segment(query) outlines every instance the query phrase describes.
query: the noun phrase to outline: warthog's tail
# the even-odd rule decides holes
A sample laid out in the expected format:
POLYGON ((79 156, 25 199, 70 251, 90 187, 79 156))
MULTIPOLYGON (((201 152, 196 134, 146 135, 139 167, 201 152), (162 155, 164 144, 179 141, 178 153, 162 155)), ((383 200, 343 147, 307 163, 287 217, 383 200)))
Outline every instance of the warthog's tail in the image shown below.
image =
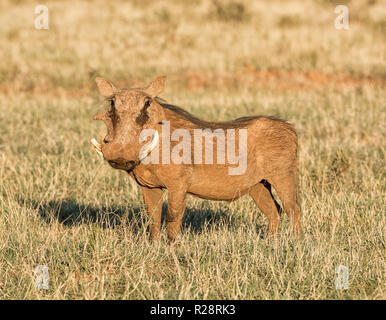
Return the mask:
MULTIPOLYGON (((295 201, 299 208, 300 211, 300 204, 299 187, 299 180, 298 159, 296 159, 295 162, 294 178, 295 190, 295 201)), ((298 153, 297 151, 296 154, 298 153)))
POLYGON ((298 179, 299 181, 298 174, 298 168, 296 168, 295 175, 295 184, 296 194, 296 198, 295 200, 298 206, 300 207, 300 201, 299 192, 299 188, 298 179))

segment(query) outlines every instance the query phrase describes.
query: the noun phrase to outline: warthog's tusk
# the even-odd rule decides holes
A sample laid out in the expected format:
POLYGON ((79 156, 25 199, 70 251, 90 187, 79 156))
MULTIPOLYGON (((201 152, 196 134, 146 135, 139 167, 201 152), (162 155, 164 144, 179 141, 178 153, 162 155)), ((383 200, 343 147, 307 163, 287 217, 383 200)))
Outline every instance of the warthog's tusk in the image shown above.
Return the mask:
POLYGON ((90 142, 94 149, 99 155, 103 156, 101 149, 102 145, 100 143, 99 144, 95 138, 92 138, 90 141, 90 142))
POLYGON ((155 132, 152 136, 151 140, 145 149, 140 153, 139 160, 141 161, 145 159, 152 151, 157 145, 158 144, 159 136, 158 132, 156 129, 155 132))

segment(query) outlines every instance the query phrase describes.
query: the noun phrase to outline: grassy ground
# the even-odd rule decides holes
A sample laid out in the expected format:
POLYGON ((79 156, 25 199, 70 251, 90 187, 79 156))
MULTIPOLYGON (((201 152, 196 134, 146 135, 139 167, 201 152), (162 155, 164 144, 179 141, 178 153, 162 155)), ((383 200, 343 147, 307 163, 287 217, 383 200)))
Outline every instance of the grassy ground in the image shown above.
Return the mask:
POLYGON ((0 299, 365 299, 385 299, 385 142, 386 44, 384 40, 386 10, 385 1, 346 1, 350 11, 350 30, 342 31, 334 29, 335 1, 190 1, 77 2, 45 1, 50 11, 49 30, 34 30, 34 1, 4 1, 0 3, 0 44, 2 57, 0 63, 0 299), (267 222, 249 198, 245 197, 231 204, 189 199, 182 232, 176 247, 166 245, 164 229, 162 242, 152 243, 148 240, 147 221, 139 188, 124 172, 113 170, 96 155, 88 144, 89 138, 106 132, 103 124, 91 120, 92 115, 104 106, 92 79, 99 74, 122 86, 142 85, 159 75, 168 75, 168 83, 164 98, 205 119, 225 120, 253 114, 278 115, 295 124, 299 134, 300 191, 304 230, 303 239, 291 239, 288 220, 284 215, 277 240, 265 237, 267 222), (39 265, 47 265, 49 273, 49 290, 36 290, 34 269, 39 265), (344 291, 335 289, 335 267, 345 265, 349 271, 349 287, 344 291))

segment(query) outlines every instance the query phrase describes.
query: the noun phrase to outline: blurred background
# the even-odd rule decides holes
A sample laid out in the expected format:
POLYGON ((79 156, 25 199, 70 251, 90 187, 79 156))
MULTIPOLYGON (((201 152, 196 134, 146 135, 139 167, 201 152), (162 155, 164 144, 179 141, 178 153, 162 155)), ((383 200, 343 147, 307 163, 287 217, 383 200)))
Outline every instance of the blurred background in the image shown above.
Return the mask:
POLYGON ((386 0, 334 0, 216 0, 48 1, 0 0, 0 298, 111 299, 385 299, 385 231, 386 41, 386 0), (92 115, 106 106, 94 83, 95 76, 106 77, 118 87, 143 87, 159 75, 168 76, 163 98, 206 120, 227 120, 250 115, 274 115, 294 123, 299 136, 299 177, 304 236, 299 242, 288 235, 288 219, 284 214, 277 241, 272 243, 264 235, 268 223, 248 196, 230 204, 189 198, 179 245, 174 252, 163 241, 158 246, 149 242, 146 231, 148 221, 138 186, 123 172, 111 168, 94 152, 88 142, 90 138, 104 136, 106 129, 103 123, 92 121, 92 115), (49 290, 36 290, 34 269, 38 264, 47 266, 50 277, 49 290), (339 265, 348 267, 350 283, 347 290, 336 290, 334 269, 339 265), (48 29, 35 29, 35 7, 40 4, 48 7, 48 29), (348 29, 338 30, 334 24, 339 14, 334 11, 338 4, 348 7, 348 29))
POLYGON ((0 9, 2 58, 0 62, 0 92, 53 92, 63 89, 78 92, 89 89, 95 75, 103 75, 125 85, 129 85, 147 80, 159 74, 166 74, 169 78, 168 85, 194 90, 210 87, 221 89, 245 88, 296 89, 330 85, 349 85, 360 86, 361 81, 374 80, 379 82, 385 79, 385 60, 386 6, 384 0, 364 0, 348 1, 316 0, 296 1, 292 0, 254 1, 231 0, 153 1, 147 0, 135 1, 44 1, 49 10, 49 30, 36 30, 34 26, 36 1, 2 1, 0 9), (337 15, 334 10, 338 4, 346 4, 349 8, 349 30, 338 30, 333 26, 337 15))

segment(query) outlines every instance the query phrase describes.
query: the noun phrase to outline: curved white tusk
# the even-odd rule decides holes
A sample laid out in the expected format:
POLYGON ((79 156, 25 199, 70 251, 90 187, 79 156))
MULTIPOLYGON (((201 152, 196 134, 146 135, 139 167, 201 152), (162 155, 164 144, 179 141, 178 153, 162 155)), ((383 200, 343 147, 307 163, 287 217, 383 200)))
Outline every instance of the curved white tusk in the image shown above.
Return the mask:
POLYGON ((102 144, 101 146, 100 142, 99 144, 95 138, 92 138, 90 141, 90 142, 92 145, 94 149, 99 155, 103 156, 102 152, 101 151, 102 144))
POLYGON ((157 145, 159 140, 159 135, 157 130, 156 129, 154 134, 153 134, 151 139, 149 143, 144 150, 140 153, 139 160, 141 161, 145 159, 152 151, 157 145))

